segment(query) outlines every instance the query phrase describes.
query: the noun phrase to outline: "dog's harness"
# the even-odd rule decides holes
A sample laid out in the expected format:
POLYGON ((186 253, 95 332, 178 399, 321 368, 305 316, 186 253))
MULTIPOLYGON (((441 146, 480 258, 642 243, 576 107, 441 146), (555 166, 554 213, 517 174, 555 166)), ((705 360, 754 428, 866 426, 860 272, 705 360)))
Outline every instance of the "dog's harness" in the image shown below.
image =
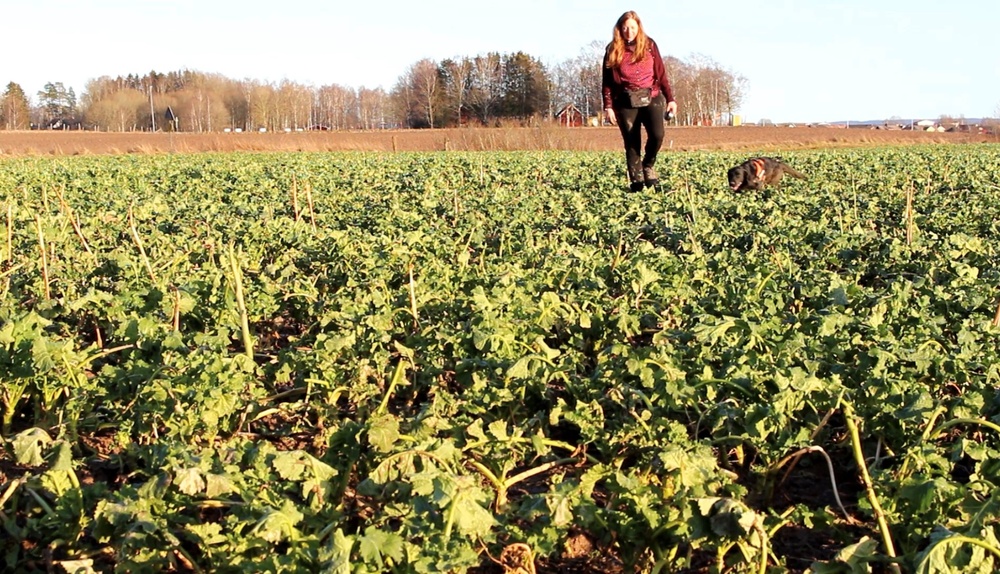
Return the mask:
POLYGON ((758 179, 763 179, 765 172, 765 163, 764 159, 758 158, 751 161, 752 166, 754 171, 754 176, 758 179))

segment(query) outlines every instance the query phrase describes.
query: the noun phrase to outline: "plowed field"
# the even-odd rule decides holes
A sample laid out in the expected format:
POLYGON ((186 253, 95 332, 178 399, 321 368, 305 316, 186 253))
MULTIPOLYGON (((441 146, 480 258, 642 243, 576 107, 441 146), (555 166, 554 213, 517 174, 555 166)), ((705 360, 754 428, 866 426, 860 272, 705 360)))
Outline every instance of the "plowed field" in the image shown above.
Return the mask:
MULTIPOLYGON (((120 133, 35 131, 27 132, 0 132, 0 155, 62 155, 148 153, 254 151, 329 151, 352 150, 379 151, 488 150, 618 150, 622 145, 616 128, 565 128, 548 126, 540 128, 466 128, 462 129, 347 132, 236 133, 120 133)), ((747 127, 668 128, 664 149, 685 150, 766 150, 879 145, 897 145, 997 141, 997 137, 968 134, 852 128, 810 127, 747 127)))

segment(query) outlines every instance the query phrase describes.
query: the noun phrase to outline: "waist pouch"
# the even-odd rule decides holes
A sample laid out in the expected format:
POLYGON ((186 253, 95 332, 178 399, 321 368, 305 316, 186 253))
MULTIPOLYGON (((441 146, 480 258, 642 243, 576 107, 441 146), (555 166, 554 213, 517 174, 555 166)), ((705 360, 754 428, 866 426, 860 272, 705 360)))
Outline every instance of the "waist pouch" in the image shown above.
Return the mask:
POLYGON ((651 88, 643 88, 645 89, 631 90, 626 90, 627 99, 630 107, 635 108, 647 107, 652 101, 651 88))

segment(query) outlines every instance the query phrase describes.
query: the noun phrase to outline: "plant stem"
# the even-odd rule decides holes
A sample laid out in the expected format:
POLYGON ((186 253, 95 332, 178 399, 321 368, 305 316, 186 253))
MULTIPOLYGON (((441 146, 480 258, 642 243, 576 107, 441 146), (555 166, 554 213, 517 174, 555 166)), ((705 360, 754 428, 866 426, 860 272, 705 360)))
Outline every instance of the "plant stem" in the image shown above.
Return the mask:
POLYGON ((4 278, 4 288, 3 292, 4 296, 9 290, 10 286, 10 275, 14 269, 12 266, 13 253, 12 246, 12 203, 8 202, 6 206, 6 244, 5 257, 3 269, 5 269, 3 274, 4 278))
POLYGON ((312 195, 312 188, 311 183, 307 180, 305 187, 306 193, 307 202, 309 210, 310 218, 311 225, 314 231, 316 230, 316 225, 314 207, 312 195))
POLYGON ((299 210, 298 203, 297 182, 296 177, 293 173, 292 178, 292 188, 291 193, 294 218, 294 221, 299 221, 299 210))
POLYGON ((768 539, 767 534, 759 522, 759 517, 753 521, 753 527, 758 534, 761 540, 761 556, 758 574, 766 574, 768 558, 768 539))
MULTIPOLYGON (((813 431, 810 436, 810 442, 814 441, 821 429, 825 427, 836 410, 837 406, 836 405, 828 411, 819 424, 813 431)), ((797 464, 801 456, 796 456, 787 470, 779 483, 779 485, 785 482, 790 474, 797 464)), ((838 398, 838 406, 840 402, 840 398, 838 398)), ((832 475, 832 464, 831 466, 831 477, 832 475)))
POLYGON ((80 227, 79 217, 71 212, 70 217, 71 222, 73 226, 74 230, 81 242, 85 250, 91 257, 95 257, 93 253, 90 248, 88 243, 82 232, 81 225, 80 227))
POLYGON ((250 332, 247 307, 246 308, 242 279, 242 272, 234 249, 231 245, 229 251, 230 268, 233 276, 234 288, 239 313, 244 351, 247 357, 252 363, 254 358, 254 349, 253 340, 250 332))
MULTIPOLYGON (((942 405, 936 408, 932 413, 926 425, 923 433, 918 444, 925 442, 933 434, 934 424, 938 417, 946 412, 947 408, 942 405)), ((897 475, 897 480, 901 480, 907 476, 907 469, 909 464, 910 458, 908 455, 904 460, 897 475)))
POLYGON ((5 259, 8 266, 12 263, 13 254, 12 245, 12 204, 8 202, 6 210, 6 232, 6 246, 5 259))
POLYGON ((457 503, 460 493, 456 492, 452 497, 446 513, 446 522, 443 537, 446 543, 450 539, 452 530, 455 520, 455 516, 457 503))
POLYGON ((397 364, 390 382, 389 388, 387 389, 382 401, 376 411, 377 414, 381 414, 386 412, 388 407, 388 403, 396 387, 398 386, 399 382, 405 378, 405 360, 402 357, 397 364))
MULTIPOLYGON (((855 420, 853 407, 850 402, 843 401, 845 419, 851 439, 851 443, 856 463, 859 469, 864 487, 880 530, 887 555, 892 558, 897 558, 886 518, 875 492, 871 478, 869 474, 862 450, 859 430, 855 420)), ((889 566, 896 574, 900 572, 899 565, 894 562, 889 566)))
POLYGON ((936 436, 948 428, 962 424, 975 424, 984 426, 1000 433, 1000 425, 981 419, 957 418, 949 421, 936 428, 929 436, 936 436))
POLYGON ((21 477, 13 480, 9 483, 7 488, 3 494, 0 498, 0 509, 6 502, 21 485, 27 482, 27 478, 21 477))
POLYGON ((419 328, 418 312, 415 291, 415 283, 413 273, 413 264, 411 260, 408 266, 409 282, 409 292, 411 309, 411 313, 413 317, 413 325, 414 329, 419 328))
POLYGON ((908 189, 906 197, 906 213, 905 217, 906 231, 906 239, 907 245, 911 245, 913 238, 913 205, 914 187, 912 181, 909 189, 908 189))
POLYGON ((133 210, 134 203, 129 205, 128 214, 128 218, 131 235, 139 251, 145 267, 153 283, 157 282, 155 274, 145 251, 140 237, 136 229, 133 210))
POLYGON ((826 460, 832 488, 836 502, 847 520, 853 524, 854 520, 846 510, 840 498, 836 479, 832 461, 828 454, 821 446, 814 446, 816 445, 803 448, 781 459, 774 467, 775 471, 779 469, 790 460, 794 462, 798 460, 802 455, 813 452, 819 452, 826 460))
POLYGON ((614 272, 621 260, 623 252, 624 246, 624 240, 623 233, 619 233, 619 238, 618 243, 615 250, 615 253, 610 270, 614 272))
POLYGON ((174 294, 174 298, 172 314, 172 327, 174 332, 179 332, 180 308, 180 299, 179 290, 175 285, 171 285, 171 289, 174 294))
POLYGON ((504 480, 505 489, 517 483, 562 465, 579 462, 577 458, 565 458, 546 463, 534 468, 525 471, 504 480))
POLYGON ((35 215, 35 221, 38 238, 38 242, 41 254, 41 260, 45 299, 51 299, 49 284, 48 268, 45 241, 40 218, 38 215, 35 215))

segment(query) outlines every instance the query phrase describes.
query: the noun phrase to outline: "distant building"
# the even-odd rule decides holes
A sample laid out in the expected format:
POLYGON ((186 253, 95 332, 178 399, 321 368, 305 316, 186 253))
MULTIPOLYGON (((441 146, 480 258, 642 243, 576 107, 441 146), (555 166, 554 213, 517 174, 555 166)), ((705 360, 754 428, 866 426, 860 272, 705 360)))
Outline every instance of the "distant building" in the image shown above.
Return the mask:
POLYGON ((566 127, 579 127, 584 125, 584 115, 574 104, 570 103, 564 106, 557 112, 555 116, 559 124, 566 127))
POLYGON ((75 118, 65 117, 50 119, 45 125, 46 129, 53 130, 78 130, 82 129, 82 123, 75 118))

